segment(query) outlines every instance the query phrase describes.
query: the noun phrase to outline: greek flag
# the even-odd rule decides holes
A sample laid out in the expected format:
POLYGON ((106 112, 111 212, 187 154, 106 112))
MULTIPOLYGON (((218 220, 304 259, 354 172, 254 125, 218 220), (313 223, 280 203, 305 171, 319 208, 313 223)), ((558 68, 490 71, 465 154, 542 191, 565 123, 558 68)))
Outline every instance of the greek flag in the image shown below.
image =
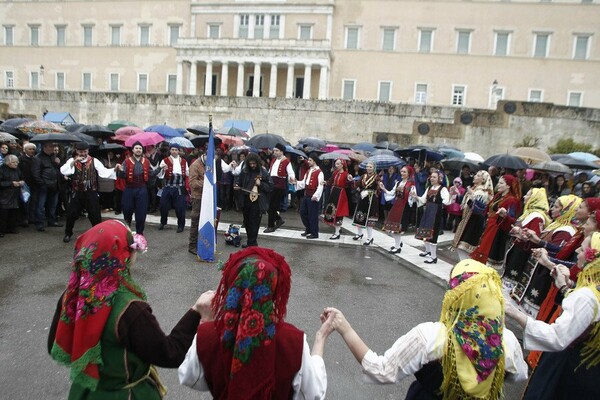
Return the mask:
POLYGON ((212 122, 209 122, 209 137, 207 155, 205 165, 205 171, 202 196, 202 200, 199 221, 199 227, 197 249, 198 256, 202 261, 211 262, 215 261, 216 233, 215 227, 216 221, 216 195, 215 186, 216 178, 214 152, 214 138, 212 122))

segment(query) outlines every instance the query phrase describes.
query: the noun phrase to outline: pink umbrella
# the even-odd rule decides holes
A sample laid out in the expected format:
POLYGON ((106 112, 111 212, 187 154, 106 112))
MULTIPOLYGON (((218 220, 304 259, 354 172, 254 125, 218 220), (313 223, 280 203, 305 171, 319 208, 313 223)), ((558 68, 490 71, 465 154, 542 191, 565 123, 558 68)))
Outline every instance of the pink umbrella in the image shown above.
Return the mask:
POLYGON ((138 127, 132 126, 125 126, 120 128, 115 131, 115 135, 131 136, 139 133, 144 132, 144 130, 138 127))
POLYGON ((156 132, 143 132, 130 136, 125 142, 125 147, 131 147, 134 143, 139 142, 143 146, 154 145, 164 141, 164 138, 156 132))
POLYGON ((227 135, 223 134, 217 134, 216 133, 215 138, 220 138, 222 142, 223 143, 228 145, 229 146, 239 146, 244 144, 244 142, 240 137, 227 135))
POLYGON ((327 152, 331 152, 338 151, 339 149, 339 147, 333 144, 326 144, 325 146, 320 149, 321 150, 327 152))

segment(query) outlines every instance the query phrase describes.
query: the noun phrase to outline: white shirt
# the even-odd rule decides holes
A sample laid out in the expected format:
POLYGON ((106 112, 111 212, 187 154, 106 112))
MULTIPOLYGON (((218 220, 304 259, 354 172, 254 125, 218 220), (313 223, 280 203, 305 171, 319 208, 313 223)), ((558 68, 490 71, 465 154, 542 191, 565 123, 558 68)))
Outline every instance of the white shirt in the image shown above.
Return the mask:
MULTIPOLYGON (((276 158, 271 168, 270 173, 271 176, 278 176, 277 174, 279 167, 280 163, 287 158, 284 157, 280 158, 276 158)), ((295 179, 295 174, 293 170, 291 162, 286 166, 286 172, 288 176, 288 180, 292 180, 295 179)))
MULTIPOLYGON (((292 383, 293 391, 293 399, 325 399, 327 387, 327 376, 323 358, 317 355, 311 355, 305 334, 304 340, 301 369, 296 374, 292 383)), ((199 361, 196 346, 196 336, 195 336, 183 362, 178 369, 179 383, 199 391, 208 391, 210 390, 205 380, 203 368, 199 361)))
POLYGON ((430 189, 439 189, 442 200, 443 205, 450 205, 451 203, 450 195, 448 190, 446 187, 442 187, 439 185, 435 185, 425 190, 425 193, 421 196, 417 198, 418 205, 419 207, 425 205, 427 201, 427 194, 430 189))
MULTIPOLYGON (((116 173, 114 168, 105 168, 103 164, 97 159, 93 157, 94 168, 96 169, 97 173, 100 178, 111 179, 116 179, 116 173)), ((75 162, 80 162, 76 160, 72 165, 74 158, 70 158, 60 169, 61 174, 68 176, 75 174, 75 162)))
POLYGON ((548 351, 554 352, 563 350, 579 337, 591 324, 600 320, 600 304, 591 289, 587 288, 582 288, 575 290, 564 299, 562 303, 563 310, 561 314, 554 323, 550 324, 528 317, 524 332, 523 343, 523 347, 529 350, 548 351))
MULTIPOLYGON (((296 190, 300 190, 304 189, 310 180, 311 175, 319 168, 317 166, 316 166, 309 169, 306 174, 302 181, 297 181, 295 186, 296 190)), ((318 182, 316 191, 312 197, 316 197, 316 201, 319 201, 321 197, 323 192, 323 188, 324 176, 323 172, 319 169, 318 182)))
MULTIPOLYGON (((418 325, 400 338, 381 356, 369 349, 362 361, 364 380, 369 383, 396 383, 408 376, 413 375, 429 362, 441 359, 446 348, 447 333, 445 325, 439 322, 426 322, 418 325)), ((503 343, 505 362, 506 379, 513 381, 527 380, 528 368, 523 358, 522 350, 514 334, 505 327, 503 333, 503 343)))
MULTIPOLYGON (((171 159, 173 165, 173 169, 172 173, 182 175, 182 173, 180 157, 175 158, 171 156, 169 156, 171 159)), ((158 178, 162 179, 163 178, 165 174, 165 170, 164 169, 159 173, 158 178)), ((159 165, 161 169, 166 166, 165 160, 163 159, 159 165)), ((189 166, 186 161, 186 176, 189 176, 189 166)))

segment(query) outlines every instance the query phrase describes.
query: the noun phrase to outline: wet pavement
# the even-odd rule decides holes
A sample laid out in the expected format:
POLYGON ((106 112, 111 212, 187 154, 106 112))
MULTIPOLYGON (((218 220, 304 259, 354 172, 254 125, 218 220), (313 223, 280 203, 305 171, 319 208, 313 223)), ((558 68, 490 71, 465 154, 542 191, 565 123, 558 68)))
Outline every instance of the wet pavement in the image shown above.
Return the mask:
MULTIPOLYGON (((355 329, 372 349, 381 353, 391 346, 395 340, 418 323, 438 320, 444 289, 443 279, 408 260, 417 260, 412 253, 421 250, 408 244, 408 234, 405 243, 406 258, 390 255, 379 246, 364 246, 351 240, 354 231, 343 230, 344 240, 328 241, 332 228, 324 227, 320 239, 308 241, 299 235, 303 230, 298 214, 292 209, 283 214, 286 224, 274 234, 259 235, 259 244, 276 250, 285 256, 293 270, 293 281, 287 320, 306 332, 310 345, 319 326, 319 314, 324 306, 336 306, 344 312, 355 329)), ((59 296, 66 286, 74 240, 69 245, 62 242, 62 228, 50 228, 41 234, 30 227, 22 230, 19 235, 8 235, 0 240, 3 256, 0 261, 0 384, 5 399, 65 399, 69 389, 68 370, 51 360, 47 353, 48 328, 59 296)), ((145 231, 150 247, 148 252, 140 256, 131 273, 146 291, 151 306, 164 330, 168 332, 203 291, 216 287, 220 277, 216 264, 202 263, 187 251, 188 228, 182 233, 176 233, 173 224, 159 232, 156 225, 149 223, 145 231)), ((327 398, 332 399, 392 399, 403 398, 413 378, 408 378, 396 385, 379 386, 362 383, 361 368, 335 332, 326 344, 325 357, 329 385, 327 398)), ((211 399, 210 395, 194 392, 178 384, 176 370, 159 369, 169 390, 166 399, 211 399)), ((224 229, 228 223, 241 223, 241 213, 224 212, 219 229, 224 229)), ((219 240, 217 258, 223 262, 236 249, 219 240)), ((525 384, 506 384, 506 399, 518 398, 525 384)), ((79 220, 75 228, 75 237, 89 227, 87 220, 79 220)), ((375 242, 384 242, 385 238, 378 234, 375 242)), ((452 262, 453 253, 442 256, 452 262)), ((440 263, 435 268, 448 268, 440 263)), ((150 216, 150 223, 158 218, 150 216)))

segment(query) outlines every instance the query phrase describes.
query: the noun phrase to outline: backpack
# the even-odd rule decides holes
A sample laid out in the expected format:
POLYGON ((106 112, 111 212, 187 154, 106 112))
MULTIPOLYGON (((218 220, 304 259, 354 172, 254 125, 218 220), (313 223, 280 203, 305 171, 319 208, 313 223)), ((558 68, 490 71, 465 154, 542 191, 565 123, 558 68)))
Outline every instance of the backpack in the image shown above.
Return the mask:
POLYGON ((231 245, 236 247, 240 247, 241 244, 240 227, 236 225, 232 224, 230 224, 226 233, 224 233, 225 239, 227 245, 231 245))

